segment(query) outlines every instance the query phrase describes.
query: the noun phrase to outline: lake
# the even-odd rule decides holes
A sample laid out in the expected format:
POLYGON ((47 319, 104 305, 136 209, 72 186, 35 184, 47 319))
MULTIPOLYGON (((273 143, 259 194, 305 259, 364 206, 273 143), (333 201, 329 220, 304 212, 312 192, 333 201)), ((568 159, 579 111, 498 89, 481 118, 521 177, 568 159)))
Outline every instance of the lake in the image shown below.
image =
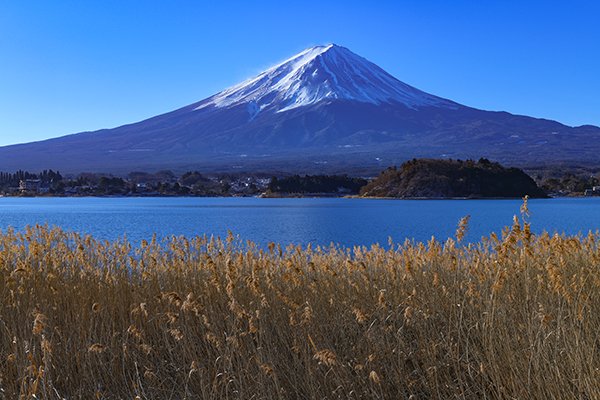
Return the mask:
MULTIPOLYGON (((101 239, 119 239, 125 236, 136 245, 143 239, 149 239, 154 232, 160 237, 175 235, 195 236, 202 235, 226 236, 229 229, 242 239, 265 245, 270 242, 326 245, 332 242, 346 246, 358 245, 387 244, 389 236, 398 243, 407 238, 425 242, 433 236, 442 240, 454 235, 459 218, 471 215, 467 240, 476 241, 481 237, 512 223, 512 215, 519 214, 520 200, 386 200, 331 198, 271 199, 253 198, 17 198, 0 198, 0 229, 5 230, 10 226, 20 230, 28 225, 43 224, 61 227, 66 230, 90 234, 101 239)), ((530 200, 532 230, 539 233, 543 230, 573 234, 595 231, 600 228, 600 198, 557 198, 559 199, 530 200)))

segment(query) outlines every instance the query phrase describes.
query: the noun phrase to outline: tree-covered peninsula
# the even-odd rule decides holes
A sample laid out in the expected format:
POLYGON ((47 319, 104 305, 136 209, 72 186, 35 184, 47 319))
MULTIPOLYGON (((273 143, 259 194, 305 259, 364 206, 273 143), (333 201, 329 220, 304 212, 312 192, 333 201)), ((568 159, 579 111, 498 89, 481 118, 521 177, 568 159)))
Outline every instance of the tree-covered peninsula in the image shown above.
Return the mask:
POLYGON ((533 198, 542 198, 547 197, 544 191, 538 187, 534 180, 519 168, 506 168, 498 163, 482 158, 478 161, 463 160, 414 159, 404 163, 399 167, 392 167, 385 170, 375 179, 361 189, 361 195, 365 197, 419 198, 515 198, 527 195, 533 198))

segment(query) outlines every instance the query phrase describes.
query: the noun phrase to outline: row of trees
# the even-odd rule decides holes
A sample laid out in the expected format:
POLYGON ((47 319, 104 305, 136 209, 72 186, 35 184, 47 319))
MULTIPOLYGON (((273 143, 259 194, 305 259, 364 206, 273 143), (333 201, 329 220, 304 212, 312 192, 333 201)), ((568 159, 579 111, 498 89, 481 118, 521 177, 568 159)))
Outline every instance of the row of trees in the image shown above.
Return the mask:
POLYGON ((296 175, 288 177, 282 178, 273 177, 268 187, 269 191, 276 193, 336 193, 357 194, 362 187, 367 184, 366 180, 361 178, 349 177, 345 175, 316 175, 312 176, 308 175, 303 176, 296 175))
POLYGON ((51 184, 59 182, 63 179, 59 171, 55 171, 51 170, 45 170, 38 174, 20 170, 14 173, 0 172, 0 186, 18 186, 21 180, 35 179, 39 179, 43 184, 51 184))
MULTIPOLYGON (((132 172, 123 178, 103 174, 83 173, 73 177, 63 177, 60 172, 49 169, 36 173, 20 170, 12 173, 0 171, 0 193, 8 193, 16 191, 21 180, 40 180, 42 187, 52 194, 116 195, 141 194, 221 196, 231 194, 254 195, 267 191, 276 195, 284 193, 293 194, 321 193, 340 194, 356 194, 368 183, 365 179, 338 175, 296 175, 284 177, 248 176, 231 175, 207 176, 197 171, 189 171, 179 176, 167 170, 152 173, 142 172, 132 172)), ((398 188, 410 180, 415 182, 419 188, 429 187, 433 190, 439 190, 452 183, 453 191, 459 193, 467 192, 498 192, 498 190, 484 190, 484 186, 491 183, 496 186, 500 180, 515 184, 514 170, 509 172, 510 178, 499 178, 505 171, 500 164, 482 158, 477 161, 471 160, 410 160, 398 167, 391 167, 377 179, 377 185, 398 188), (403 183, 387 185, 384 181, 388 180, 395 181, 400 175, 404 176, 403 183), (419 179, 407 179, 418 171, 419 179), (490 173, 495 173, 494 179, 483 179, 490 173), (424 185, 424 180, 431 181, 428 185, 424 185), (468 182, 472 187, 463 188, 468 182), (454 175, 462 177, 451 179, 454 175)), ((573 171, 564 169, 556 171, 539 171, 534 175, 539 186, 548 193, 578 193, 595 186, 600 186, 600 181, 593 171, 573 171)))
POLYGON ((250 182, 248 184, 240 183, 243 178, 226 175, 215 177, 207 177, 196 171, 188 171, 178 178, 172 171, 160 171, 155 173, 137 172, 132 172, 124 178, 104 174, 82 173, 74 177, 64 177, 57 171, 45 170, 40 173, 34 173, 20 170, 14 173, 0 172, 0 192, 5 194, 17 192, 21 180, 40 180, 41 186, 48 193, 58 195, 130 195, 147 194, 170 195, 188 195, 219 196, 233 194, 259 194, 261 189, 254 184, 252 178, 244 178, 250 182))

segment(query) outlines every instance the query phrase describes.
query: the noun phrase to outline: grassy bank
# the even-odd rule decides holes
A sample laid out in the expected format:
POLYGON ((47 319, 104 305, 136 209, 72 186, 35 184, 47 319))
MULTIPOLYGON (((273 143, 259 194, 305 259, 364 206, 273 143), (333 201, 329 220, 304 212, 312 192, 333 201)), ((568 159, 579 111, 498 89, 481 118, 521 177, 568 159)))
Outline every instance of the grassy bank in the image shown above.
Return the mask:
POLYGON ((526 224, 517 221, 499 237, 493 236, 467 248, 457 243, 464 233, 464 221, 454 240, 421 244, 407 243, 388 251, 380 247, 346 249, 282 249, 275 245, 264 251, 232 240, 178 239, 160 243, 152 241, 133 248, 126 242, 108 243, 40 226, 21 233, 7 231, 0 235, 0 398, 152 399, 330 399, 363 398, 426 399, 432 398, 491 399, 600 398, 600 266, 599 237, 532 236, 526 224))

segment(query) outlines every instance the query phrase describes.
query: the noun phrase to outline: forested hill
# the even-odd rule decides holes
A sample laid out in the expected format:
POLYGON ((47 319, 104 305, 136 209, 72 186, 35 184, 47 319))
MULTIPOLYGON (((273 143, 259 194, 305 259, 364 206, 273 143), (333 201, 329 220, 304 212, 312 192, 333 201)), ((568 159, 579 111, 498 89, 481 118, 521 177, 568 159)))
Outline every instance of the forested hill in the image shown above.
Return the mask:
POLYGON ((414 159, 403 164, 399 168, 391 167, 384 171, 374 180, 361 189, 361 195, 367 197, 422 198, 448 198, 461 197, 484 198, 488 197, 501 198, 515 198, 527 195, 533 198, 542 198, 547 196, 525 172, 517 168, 506 168, 498 163, 483 159, 476 162, 472 160, 454 160, 414 159))

